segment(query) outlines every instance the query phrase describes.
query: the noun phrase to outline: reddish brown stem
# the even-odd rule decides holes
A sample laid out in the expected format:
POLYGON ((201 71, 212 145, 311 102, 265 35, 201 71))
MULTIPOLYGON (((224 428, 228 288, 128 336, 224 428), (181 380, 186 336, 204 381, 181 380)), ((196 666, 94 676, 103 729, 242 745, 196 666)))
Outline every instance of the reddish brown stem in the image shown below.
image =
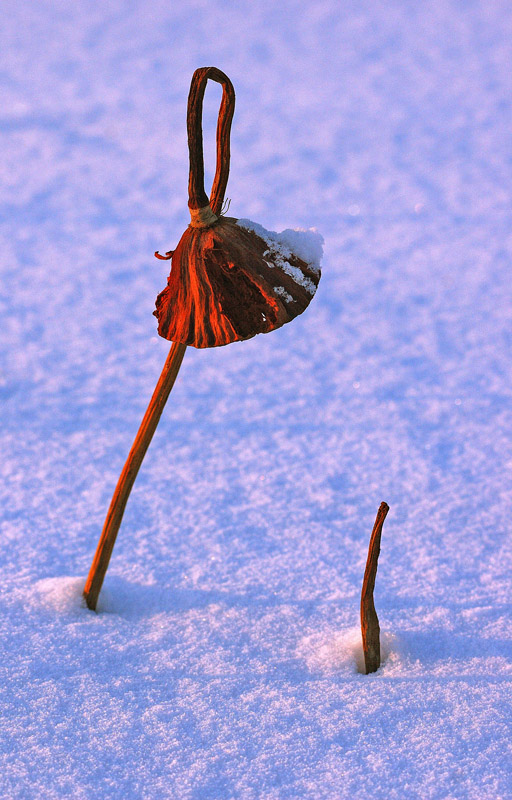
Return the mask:
POLYGON ((230 131, 235 105, 235 95, 233 86, 229 78, 220 70, 214 67, 203 67, 195 71, 192 80, 188 99, 187 122, 190 167, 189 176, 189 208, 196 209, 206 207, 209 203, 214 214, 220 214, 229 175, 230 157, 230 131), (204 94, 208 78, 223 85, 223 92, 216 133, 217 151, 216 171, 209 201, 204 188, 204 174, 202 120, 202 107, 204 94))
POLYGON ((378 618, 375 608, 373 596, 379 555, 382 529, 384 521, 389 510, 389 506, 383 501, 379 508, 371 536, 361 595, 361 626, 366 675, 376 671, 380 665, 380 630, 378 618))
POLYGON ((146 452, 152 439, 165 405, 178 373, 187 346, 174 341, 153 394, 115 489, 96 551, 84 589, 84 595, 88 608, 95 610, 100 592, 123 516, 127 501, 146 452))

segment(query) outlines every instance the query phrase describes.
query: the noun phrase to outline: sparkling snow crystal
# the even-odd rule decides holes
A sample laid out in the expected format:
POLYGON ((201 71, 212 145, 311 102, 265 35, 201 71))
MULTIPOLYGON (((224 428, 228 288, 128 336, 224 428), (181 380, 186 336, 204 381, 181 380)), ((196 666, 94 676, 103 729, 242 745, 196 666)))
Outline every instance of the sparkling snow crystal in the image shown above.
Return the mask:
POLYGON ((265 241, 269 249, 267 255, 271 255, 274 261, 265 261, 270 268, 276 264, 299 284, 303 286, 312 296, 316 289, 311 280, 304 276, 300 269, 289 262, 294 254, 309 266, 313 272, 319 273, 323 249, 323 237, 314 229, 287 229, 280 233, 269 231, 259 224, 246 219, 239 219, 237 224, 246 230, 251 231, 265 241))

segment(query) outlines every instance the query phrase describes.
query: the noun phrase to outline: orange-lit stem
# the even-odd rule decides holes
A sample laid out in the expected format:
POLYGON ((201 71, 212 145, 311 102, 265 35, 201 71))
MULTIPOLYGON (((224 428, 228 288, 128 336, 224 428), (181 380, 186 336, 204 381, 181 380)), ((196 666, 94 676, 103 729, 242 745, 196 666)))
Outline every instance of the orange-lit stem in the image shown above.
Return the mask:
POLYGON ((187 345, 174 342, 167 359, 119 479, 107 514, 103 529, 84 589, 84 595, 88 608, 95 610, 100 592, 129 496, 144 457, 156 429, 168 397, 176 379, 187 345))

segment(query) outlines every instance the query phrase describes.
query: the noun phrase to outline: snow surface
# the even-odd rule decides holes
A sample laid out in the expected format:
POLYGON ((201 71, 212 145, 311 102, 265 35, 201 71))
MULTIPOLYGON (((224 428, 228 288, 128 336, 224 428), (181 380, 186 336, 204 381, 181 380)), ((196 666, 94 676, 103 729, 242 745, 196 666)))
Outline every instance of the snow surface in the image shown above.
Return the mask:
MULTIPOLYGON (((511 361, 512 7, 504 0, 258 2, 107 1, 103 3, 4 0, 0 57, 2 157, 0 189, 1 525, 0 796, 7 798, 146 798, 280 800, 511 798, 511 592, 512 365, 511 361), (130 499, 96 615, 82 606, 81 591, 117 478, 169 348, 157 335, 152 310, 169 268, 151 254, 174 247, 188 223, 185 109, 192 71, 209 64, 228 73, 237 93, 228 194, 233 216, 253 218, 270 230, 315 226, 326 239, 322 281, 308 311, 271 335, 211 351, 189 351, 130 499), (359 674, 358 605, 370 531, 381 500, 389 503, 376 588, 385 662, 374 676, 359 674)), ((211 183, 220 87, 212 84, 205 97, 206 160, 211 183)))
POLYGON ((317 275, 320 270, 320 264, 323 253, 324 238, 314 229, 307 230, 303 229, 287 229, 279 233, 267 230, 259 224, 246 219, 239 219, 236 224, 244 229, 253 232, 267 244, 269 249, 262 256, 271 255, 273 260, 266 262, 269 267, 277 265, 286 273, 293 278, 295 282, 304 287, 311 295, 315 294, 316 288, 315 284, 303 274, 302 270, 288 262, 292 256, 296 256, 307 264, 317 275))

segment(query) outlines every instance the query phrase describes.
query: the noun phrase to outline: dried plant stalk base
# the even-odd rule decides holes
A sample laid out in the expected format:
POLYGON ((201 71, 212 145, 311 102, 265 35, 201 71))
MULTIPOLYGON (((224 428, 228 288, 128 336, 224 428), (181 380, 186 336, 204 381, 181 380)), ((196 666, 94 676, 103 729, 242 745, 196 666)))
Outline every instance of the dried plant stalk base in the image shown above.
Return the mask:
POLYGON ((377 614, 375 609, 373 596, 379 555, 382 529, 384 521, 389 510, 389 506, 383 501, 379 508, 371 536, 361 596, 361 627, 365 668, 366 674, 377 671, 380 666, 380 628, 377 614))
POLYGON ((151 441, 182 362, 186 346, 175 342, 172 347, 164 365, 162 372, 139 429, 114 492, 101 535, 83 592, 88 609, 95 610, 100 592, 129 496, 143 459, 151 441))

